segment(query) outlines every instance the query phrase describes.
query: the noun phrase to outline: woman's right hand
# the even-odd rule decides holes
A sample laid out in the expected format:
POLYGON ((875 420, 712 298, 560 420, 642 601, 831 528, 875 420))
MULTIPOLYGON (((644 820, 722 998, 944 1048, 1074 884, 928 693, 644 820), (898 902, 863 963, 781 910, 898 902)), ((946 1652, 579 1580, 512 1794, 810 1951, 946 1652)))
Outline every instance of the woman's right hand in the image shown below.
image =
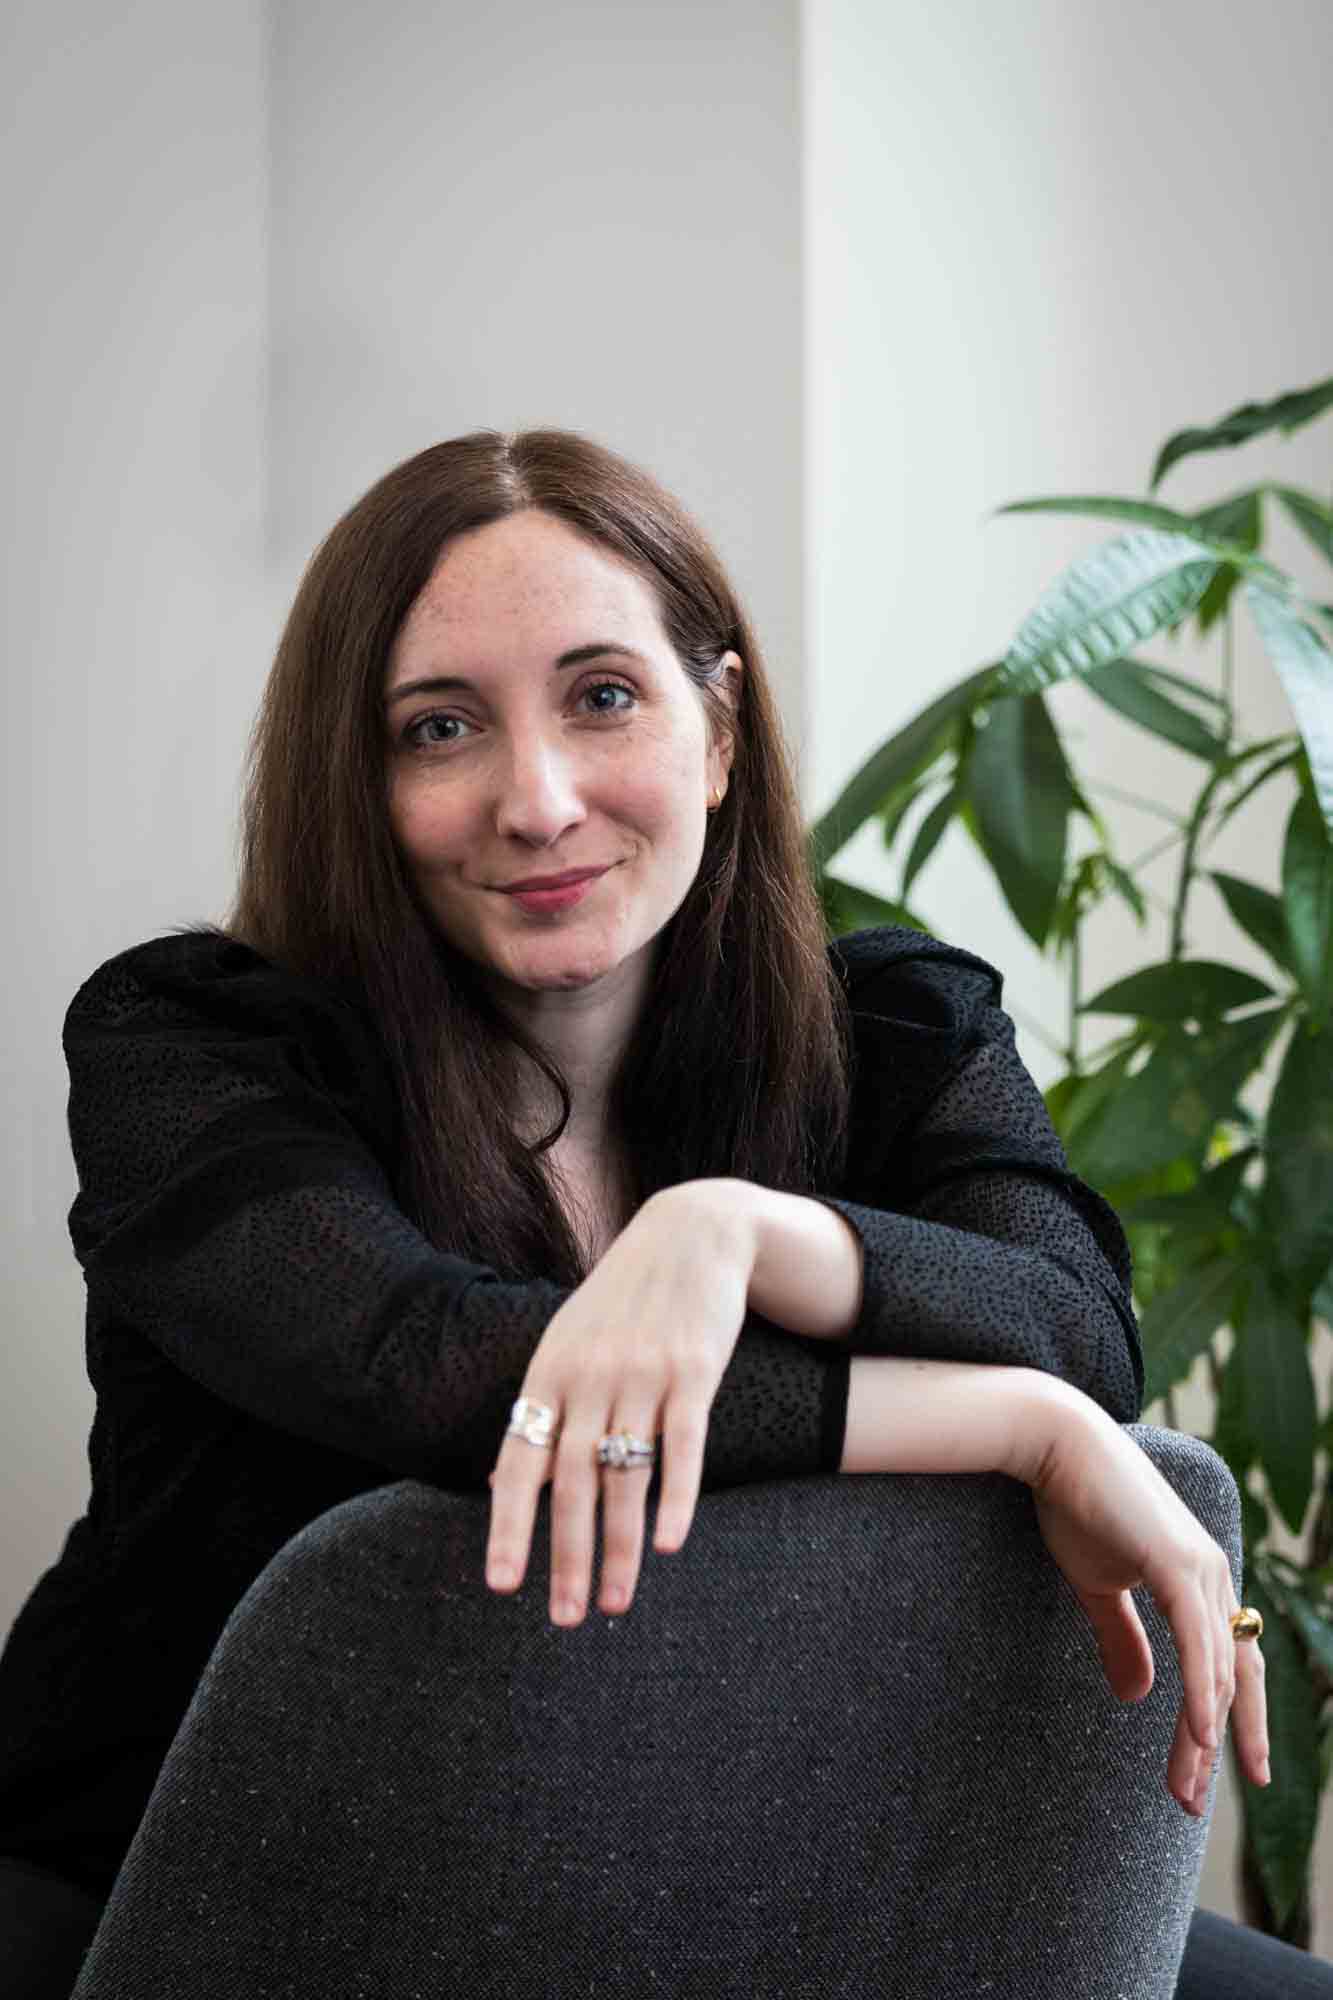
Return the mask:
POLYGON ((603 1559, 598 1608, 608 1614, 624 1612, 632 1601, 642 1558, 650 1467, 602 1468, 597 1455, 601 1436, 622 1431, 661 1442, 662 1480, 654 1528, 654 1548, 663 1554, 680 1548, 690 1530, 701 1484, 710 1408, 743 1326, 756 1240, 717 1199, 712 1182, 698 1181, 662 1189, 643 1204, 591 1271, 554 1313, 531 1359, 520 1394, 552 1410, 559 1428, 550 1446, 540 1448, 506 1431, 491 1479, 491 1514, 486 1556, 486 1583, 495 1590, 517 1590, 526 1573, 541 1490, 551 1482, 550 1614, 554 1623, 565 1627, 582 1622, 590 1593, 599 1505, 603 1524, 603 1559))
POLYGON ((1235 1640, 1229 1623, 1236 1606, 1228 1558, 1141 1449, 1101 1407, 1081 1397, 1078 1405, 1060 1406, 1036 1475, 1029 1479, 1042 1536, 1091 1620, 1108 1682, 1121 1700, 1141 1700, 1153 1686, 1154 1666, 1151 1648, 1130 1591, 1144 1585, 1169 1622, 1175 1639, 1184 1693, 1168 1768, 1168 1788, 1184 1807, 1200 1817, 1205 1809, 1214 1751, 1220 1744, 1230 1710, 1240 1767, 1255 1784, 1269 1782, 1265 1668, 1257 1640, 1235 1640))

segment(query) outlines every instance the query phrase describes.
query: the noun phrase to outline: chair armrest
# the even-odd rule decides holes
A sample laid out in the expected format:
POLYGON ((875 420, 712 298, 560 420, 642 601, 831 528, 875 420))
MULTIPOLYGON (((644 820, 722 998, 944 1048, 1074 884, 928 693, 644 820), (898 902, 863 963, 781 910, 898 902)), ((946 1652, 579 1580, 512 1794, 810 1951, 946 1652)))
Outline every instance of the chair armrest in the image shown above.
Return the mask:
MULTIPOLYGON (((1157 1663, 1150 1696, 1124 1705, 1109 1690, 1083 1609, 1042 1543, 1029 1489, 1003 1475, 885 1474, 776 1481, 704 1494, 683 1550, 646 1559, 630 1612, 565 1629, 549 1624, 549 1488, 544 1489, 524 1588, 500 1598, 482 1581, 490 1500, 403 1480, 334 1507, 289 1541, 245 1594, 211 1656, 114 1889, 72 2000, 270 1990, 302 1995, 364 1989, 389 2000, 426 1990, 493 1996, 625 1986, 676 1996, 990 1995, 992 2000, 1170 2000, 1196 1896, 1208 1825, 1181 1810, 1164 1783, 1182 1690, 1170 1631, 1147 1592, 1134 1593, 1157 1663)), ((1240 1591, 1239 1497, 1225 1463, 1200 1440, 1141 1424, 1127 1428, 1229 1556, 1240 1591)))

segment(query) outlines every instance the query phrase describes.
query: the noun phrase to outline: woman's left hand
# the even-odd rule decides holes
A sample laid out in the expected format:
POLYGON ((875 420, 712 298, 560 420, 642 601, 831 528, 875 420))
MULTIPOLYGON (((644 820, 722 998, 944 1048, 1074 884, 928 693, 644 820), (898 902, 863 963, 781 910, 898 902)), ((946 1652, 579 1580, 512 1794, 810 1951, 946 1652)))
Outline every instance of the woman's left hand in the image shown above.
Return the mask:
POLYGON ((597 1443, 607 1433, 626 1431, 646 1439, 661 1438, 662 1480, 653 1540, 656 1551, 675 1552, 689 1533, 699 1492, 710 1408, 743 1326, 755 1253, 754 1228, 701 1181, 665 1189, 646 1201, 591 1272, 554 1314, 529 1364, 520 1393, 554 1410, 558 1433, 554 1446, 538 1447, 507 1433, 491 1476, 492 1502, 485 1577, 493 1589, 516 1590, 525 1574, 541 1488, 552 1480, 551 1618, 564 1626, 582 1621, 590 1590, 598 1499, 603 1502, 603 1557, 598 1606, 606 1613, 625 1611, 633 1596, 641 1561, 650 1469, 603 1468, 597 1461, 597 1443))
POLYGON ((1189 1813, 1203 1816, 1217 1751, 1230 1715, 1239 1768, 1257 1786, 1269 1782, 1265 1663, 1256 1640, 1237 1641, 1230 1630, 1235 1601, 1228 1557, 1134 1440, 1100 1408, 1079 1394, 1060 1418, 1038 1468, 1030 1478, 1038 1524, 1048 1549, 1078 1597, 1092 1624, 1107 1680, 1121 1701, 1139 1701, 1154 1685, 1154 1661, 1148 1637, 1130 1592, 1145 1586, 1170 1625, 1181 1670, 1182 1700, 1168 1766, 1168 1788, 1189 1813))

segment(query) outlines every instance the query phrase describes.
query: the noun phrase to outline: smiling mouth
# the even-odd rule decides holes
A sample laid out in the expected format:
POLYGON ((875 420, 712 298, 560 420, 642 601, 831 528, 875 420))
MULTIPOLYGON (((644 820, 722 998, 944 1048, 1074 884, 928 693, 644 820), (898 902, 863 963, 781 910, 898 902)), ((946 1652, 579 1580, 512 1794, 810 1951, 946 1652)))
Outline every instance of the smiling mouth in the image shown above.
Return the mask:
POLYGON ((565 889, 596 878, 608 871, 610 864, 606 867, 569 871, 563 874, 544 878, 531 878, 507 885, 501 885, 501 893, 520 894, 544 893, 565 889))

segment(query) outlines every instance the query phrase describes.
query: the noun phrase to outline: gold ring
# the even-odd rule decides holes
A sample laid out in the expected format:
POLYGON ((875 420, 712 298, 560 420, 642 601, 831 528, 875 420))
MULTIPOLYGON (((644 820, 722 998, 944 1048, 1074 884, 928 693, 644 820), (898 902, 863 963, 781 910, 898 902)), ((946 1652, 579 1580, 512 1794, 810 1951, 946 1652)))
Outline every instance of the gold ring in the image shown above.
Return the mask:
POLYGON ((1251 1607, 1243 1607, 1230 1618, 1230 1624, 1233 1637, 1236 1641, 1257 1639, 1262 1635, 1264 1628, 1263 1618, 1259 1611, 1251 1607))

